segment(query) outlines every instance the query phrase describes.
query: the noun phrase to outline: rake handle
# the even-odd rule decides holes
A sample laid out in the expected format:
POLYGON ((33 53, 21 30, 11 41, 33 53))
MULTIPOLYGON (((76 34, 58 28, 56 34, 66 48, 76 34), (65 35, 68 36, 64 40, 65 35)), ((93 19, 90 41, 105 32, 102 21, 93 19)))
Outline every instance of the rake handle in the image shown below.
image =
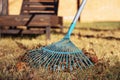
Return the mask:
POLYGON ((63 38, 70 38, 70 36, 73 30, 74 30, 74 26, 75 27, 80 15, 81 15, 81 13, 85 5, 87 0, 82 0, 82 2, 77 13, 76 14, 73 20, 67 33, 65 37, 63 38))

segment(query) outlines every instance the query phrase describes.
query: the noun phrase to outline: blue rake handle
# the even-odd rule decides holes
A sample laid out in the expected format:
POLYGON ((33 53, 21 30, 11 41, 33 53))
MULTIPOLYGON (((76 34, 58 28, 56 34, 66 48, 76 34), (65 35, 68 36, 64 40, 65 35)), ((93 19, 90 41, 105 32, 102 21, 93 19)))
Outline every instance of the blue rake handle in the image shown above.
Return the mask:
POLYGON ((79 16, 80 16, 83 9, 86 3, 86 0, 82 0, 82 2, 77 13, 76 14, 73 21, 72 22, 68 31, 65 37, 63 38, 70 38, 70 36, 72 32, 73 31, 75 26, 76 26, 76 22, 78 21, 79 16))

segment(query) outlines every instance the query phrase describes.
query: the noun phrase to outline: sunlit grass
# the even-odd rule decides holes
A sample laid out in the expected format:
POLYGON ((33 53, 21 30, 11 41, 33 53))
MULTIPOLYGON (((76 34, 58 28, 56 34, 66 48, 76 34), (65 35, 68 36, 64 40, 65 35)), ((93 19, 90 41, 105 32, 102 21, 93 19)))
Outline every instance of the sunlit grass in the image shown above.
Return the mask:
MULTIPOLYGON (((88 23, 90 22, 86 23, 80 23, 78 22, 76 26, 76 28, 89 28, 102 29, 116 29, 120 28, 120 22, 94 22, 88 23)), ((70 26, 71 22, 65 22, 64 25, 66 26, 70 26)))

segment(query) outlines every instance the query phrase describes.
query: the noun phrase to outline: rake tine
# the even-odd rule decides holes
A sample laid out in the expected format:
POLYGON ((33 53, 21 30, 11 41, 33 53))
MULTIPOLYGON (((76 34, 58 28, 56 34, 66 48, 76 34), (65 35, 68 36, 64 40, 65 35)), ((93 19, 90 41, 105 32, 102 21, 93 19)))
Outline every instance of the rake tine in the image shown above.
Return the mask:
POLYGON ((45 59, 43 58, 51 54, 47 53, 43 55, 41 54, 43 53, 39 53, 39 54, 36 59, 36 57, 33 58, 33 62, 37 63, 38 66, 39 60, 43 61, 41 60, 43 59, 45 59))
POLYGON ((69 54, 67 54, 66 57, 66 68, 68 68, 68 67, 69 63, 68 65, 69 59, 68 61, 69 54))
POLYGON ((54 64, 59 55, 58 53, 53 59, 53 61, 51 65, 51 69, 53 66, 53 71, 54 69, 54 64))
POLYGON ((62 64, 62 55, 64 54, 60 54, 61 56, 60 60, 58 66, 59 64, 59 68, 62 64))
MULTIPOLYGON (((57 53, 55 57, 54 55, 51 61, 55 61, 55 58, 58 56, 57 53)), ((51 63, 50 68, 52 70, 54 69, 51 67, 54 67, 51 63)))
POLYGON ((64 55, 63 53, 62 62, 62 70, 64 70, 64 55))
MULTIPOLYGON (((84 63, 81 59, 82 58, 78 57, 82 65, 86 68, 85 64, 84 63)), ((77 53, 79 54, 75 54, 78 56, 82 53, 77 53)))
POLYGON ((70 66, 70 71, 72 71, 73 70, 72 65, 71 61, 72 63, 72 57, 71 59, 72 55, 71 54, 69 58, 70 66))
POLYGON ((85 56, 84 58, 85 54, 84 56, 81 52, 81 54, 79 54, 81 58, 81 60, 82 58, 84 62, 82 62, 87 64, 87 66, 89 66, 88 61, 87 63, 85 56))
POLYGON ((46 57, 47 56, 51 54, 48 53, 44 54, 40 53, 34 57, 33 60, 34 62, 38 61, 42 58, 46 57))
POLYGON ((83 70, 81 66, 78 62, 78 59, 75 53, 74 55, 76 56, 75 60, 76 58, 76 62, 81 70, 83 70))
MULTIPOLYGON (((59 54, 57 59, 55 63, 56 66, 58 61, 59 63, 60 55, 60 54, 59 54)), ((54 71, 55 69, 57 67, 54 67, 54 71)))
POLYGON ((38 58, 40 58, 42 54, 40 53, 38 53, 32 57, 34 63, 38 58))
MULTIPOLYGON (((34 52, 31 52, 28 54, 29 57, 32 57, 37 54, 33 54, 34 52)), ((36 53, 36 52, 35 52, 36 53)))
MULTIPOLYGON (((30 57, 34 57, 34 55, 40 54, 38 53, 39 51, 40 50, 37 50, 35 51, 28 52, 31 53, 29 55, 30 57), (32 54, 35 53, 37 54, 32 54), (38 51, 38 52, 37 52, 37 51, 38 51)), ((42 51, 39 52, 41 52, 42 54, 42 51)))
POLYGON ((83 56, 87 59, 89 63, 93 66, 93 63, 89 60, 87 56, 84 56, 86 55, 82 53, 83 56))
POLYGON ((60 68, 62 60, 62 54, 60 54, 60 61, 58 63, 58 70, 60 70, 60 68))
MULTIPOLYGON (((42 58, 36 60, 36 62, 37 64, 42 66, 42 65, 46 60, 47 62, 47 57, 42 57, 44 58, 40 57, 42 58)), ((50 55, 49 54, 49 56, 50 56, 50 55)))
POLYGON ((75 62, 74 59, 74 53, 72 56, 72 63, 73 69, 76 68, 75 62))
POLYGON ((74 57, 75 59, 74 53, 72 57, 73 63, 73 67, 76 68, 76 65, 75 61, 74 57))
POLYGON ((49 64, 51 63, 52 59, 56 56, 54 52, 52 55, 48 60, 47 62, 46 60, 46 64, 43 66, 46 67, 47 70, 49 64))
MULTIPOLYGON (((33 62, 33 58, 35 57, 36 54, 37 56, 36 51, 34 54, 32 53, 29 54, 29 56, 32 60, 33 62), (33 55, 30 55, 31 54, 33 55)), ((28 61, 31 62, 31 60, 28 61)))
POLYGON ((85 57, 85 55, 83 55, 83 53, 82 53, 82 57, 86 64, 87 64, 87 66, 89 66, 90 67, 90 64, 87 61, 89 61, 89 59, 87 57, 85 57), (86 60, 88 60, 86 61, 86 60))
MULTIPOLYGON (((47 59, 50 59, 51 58, 52 61, 52 57, 53 56, 54 57, 58 54, 52 54, 52 56, 50 54, 49 57, 51 57, 47 59)), ((39 63, 40 65, 46 62, 48 62, 48 60, 46 61, 40 61, 39 63)), ((44 66, 44 65, 43 64, 43 66, 44 66)))
POLYGON ((40 55, 35 56, 32 61, 33 62, 35 62, 31 65, 37 66, 34 64, 37 63, 39 59, 40 60, 42 57, 40 56, 46 56, 44 55, 40 54, 42 55, 38 54, 40 55))

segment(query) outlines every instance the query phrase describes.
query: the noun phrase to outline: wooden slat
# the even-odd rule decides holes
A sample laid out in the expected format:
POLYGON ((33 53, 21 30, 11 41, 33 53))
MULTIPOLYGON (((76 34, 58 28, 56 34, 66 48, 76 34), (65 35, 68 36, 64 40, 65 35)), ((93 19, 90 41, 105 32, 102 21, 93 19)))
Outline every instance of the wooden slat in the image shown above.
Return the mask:
POLYGON ((24 0, 23 2, 23 6, 21 12, 21 14, 44 14, 47 15, 45 14, 53 15, 57 15, 58 8, 57 4, 58 6, 58 0, 24 0), (38 6, 39 6, 39 7, 38 8, 38 6))
POLYGON ((31 2, 54 2, 54 0, 28 0, 31 2))
POLYGON ((25 2, 22 4, 29 5, 54 5, 56 3, 52 2, 25 2))
POLYGON ((28 10, 29 11, 33 10, 34 11, 42 11, 46 10, 51 11, 55 11, 55 9, 50 7, 24 7, 24 10, 28 10))
POLYGON ((1 16, 0 19, 0 26, 40 26, 38 27, 43 26, 53 26, 58 24, 60 22, 58 21, 59 17, 57 16, 52 15, 54 16, 51 15, 11 15, 9 16, 1 16))
POLYGON ((55 6, 51 5, 28 5, 30 6, 27 5, 23 7, 33 7, 46 8, 55 8, 55 6))
POLYGON ((33 11, 35 10, 27 11, 27 10, 23 12, 26 13, 27 12, 31 14, 36 14, 40 13, 43 14, 47 13, 47 14, 51 13, 55 13, 55 11, 33 11))
POLYGON ((37 15, 37 14, 40 15, 44 15, 42 14, 47 15, 55 15, 55 11, 25 11, 22 13, 26 14, 37 15))
POLYGON ((38 26, 42 26, 47 25, 45 26, 53 25, 49 22, 51 21, 51 16, 47 15, 35 15, 34 17, 28 25, 29 26, 34 26, 34 25, 38 26))
POLYGON ((30 12, 32 13, 26 12, 24 12, 23 15, 44 15, 42 14, 47 15, 57 15, 54 13, 42 13, 36 12, 37 13, 32 12, 34 13, 30 12))
POLYGON ((24 15, 26 16, 18 15, 10 15, 6 16, 0 16, 0 26, 21 26, 19 25, 24 26, 31 16, 32 15, 24 15))

